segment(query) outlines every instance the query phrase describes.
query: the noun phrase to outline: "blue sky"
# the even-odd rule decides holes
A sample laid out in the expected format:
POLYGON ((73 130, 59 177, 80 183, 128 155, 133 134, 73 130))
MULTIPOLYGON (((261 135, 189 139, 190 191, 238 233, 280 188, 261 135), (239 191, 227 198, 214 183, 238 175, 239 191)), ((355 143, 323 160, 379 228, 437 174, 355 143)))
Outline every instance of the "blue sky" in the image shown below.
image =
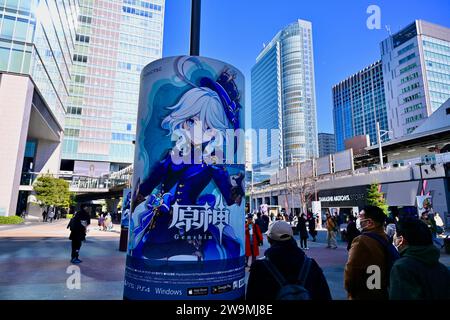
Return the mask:
MULTIPOLYGON (((446 0, 395 0, 377 1, 349 0, 345 1, 305 0, 202 0, 202 9, 200 55, 226 61, 244 72, 246 83, 245 101, 248 123, 251 104, 250 93, 250 71, 264 43, 268 43, 281 28, 298 19, 311 20, 313 27, 313 37, 318 125, 318 132, 333 132, 332 103, 331 87, 337 83, 380 58, 379 43, 389 35, 385 27, 389 26, 393 34, 417 18, 450 27, 450 1, 446 0), (369 30, 366 26, 366 21, 370 15, 365 12, 370 5, 380 6, 382 30, 369 30)), ((166 0, 163 57, 189 54, 190 20, 190 0, 166 0)))

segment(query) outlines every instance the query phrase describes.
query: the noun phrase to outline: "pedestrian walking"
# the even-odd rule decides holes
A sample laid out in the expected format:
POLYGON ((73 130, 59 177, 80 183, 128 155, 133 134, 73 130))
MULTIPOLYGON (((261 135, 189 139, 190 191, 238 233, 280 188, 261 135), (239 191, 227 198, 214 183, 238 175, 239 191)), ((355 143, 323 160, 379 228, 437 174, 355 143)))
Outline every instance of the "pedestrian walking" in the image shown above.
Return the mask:
POLYGON ((302 215, 299 217, 298 216, 297 231, 299 233, 300 239, 300 248, 303 249, 309 250, 307 243, 308 235, 306 224, 306 219, 304 214, 300 214, 302 215))
POLYGON ((331 248, 336 249, 337 247, 336 235, 337 229, 337 224, 336 222, 331 215, 327 211, 326 215, 326 219, 327 239, 327 248, 331 248))
POLYGON ((69 238, 72 242, 71 263, 77 264, 83 262, 79 258, 79 253, 82 243, 85 239, 87 230, 87 227, 90 223, 90 215, 88 211, 89 209, 88 205, 83 205, 80 211, 76 212, 74 216, 70 221, 67 227, 71 232, 69 238))
POLYGON ((249 267, 255 260, 259 255, 259 246, 262 245, 263 237, 259 226, 253 223, 253 219, 252 215, 248 215, 245 227, 246 247, 245 245, 246 265, 249 267), (249 263, 249 259, 251 256, 251 263, 249 263))
POLYGON ((100 214, 98 220, 98 226, 100 231, 105 231, 105 225, 104 223, 105 219, 103 215, 104 214, 100 214))
POLYGON ((394 244, 398 249, 401 257, 394 264, 391 271, 390 277, 389 298, 393 300, 426 300, 435 299, 450 300, 450 272, 445 265, 439 262, 440 253, 439 249, 434 246, 432 236, 428 227, 422 220, 403 220, 398 223, 394 239, 394 244))
POLYGON ((387 300, 388 296, 389 276, 392 265, 398 257, 398 253, 394 246, 388 240, 384 230, 384 224, 386 217, 382 209, 374 206, 366 206, 359 214, 356 223, 357 227, 362 234, 353 239, 344 272, 344 284, 350 300, 387 300), (374 271, 376 274, 376 280, 371 279, 369 283, 368 278, 374 275, 374 271), (370 285, 373 281, 376 285, 370 285))
POLYGON ((311 213, 310 212, 308 219, 308 227, 309 233, 311 236, 313 240, 311 241, 316 242, 317 231, 316 230, 316 220, 315 216, 311 213))
POLYGON ((43 220, 43 222, 47 222, 47 221, 48 215, 47 217, 47 212, 45 209, 42 214, 43 220))
POLYGON ((51 223, 53 222, 55 215, 54 209, 50 209, 48 215, 48 219, 50 222, 51 223))
POLYGON ((247 288, 246 299, 250 301, 296 300, 308 299, 315 300, 331 300, 331 296, 328 284, 321 269, 314 259, 307 257, 303 251, 298 246, 294 238, 293 231, 291 225, 284 221, 277 221, 269 225, 267 236, 270 246, 265 252, 265 258, 254 262, 251 266, 247 288))
POLYGON ((104 224, 105 222, 106 229, 107 231, 111 231, 113 227, 112 218, 110 213, 108 212, 106 215, 104 224))
POLYGON ((264 228, 261 230, 263 233, 267 232, 269 224, 270 224, 270 217, 266 214, 262 214, 262 218, 264 225, 263 223, 264 228))
POLYGON ((355 217, 352 215, 350 215, 349 218, 349 222, 347 225, 346 231, 347 243, 348 241, 347 247, 347 251, 349 251, 352 243, 353 239, 360 235, 360 233, 356 226, 355 217))
POLYGON ((262 233, 265 233, 267 231, 265 222, 264 221, 260 212, 258 212, 257 214, 256 212, 257 219, 256 217, 255 224, 258 225, 262 233))

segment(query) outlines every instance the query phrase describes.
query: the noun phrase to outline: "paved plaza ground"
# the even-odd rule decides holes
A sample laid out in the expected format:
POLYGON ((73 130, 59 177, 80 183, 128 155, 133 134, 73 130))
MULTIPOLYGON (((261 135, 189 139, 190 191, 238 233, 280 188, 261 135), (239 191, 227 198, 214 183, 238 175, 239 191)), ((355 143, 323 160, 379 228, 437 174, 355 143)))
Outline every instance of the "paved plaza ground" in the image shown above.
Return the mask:
MULTIPOLYGON (((52 223, 33 223, 17 226, 0 226, 0 299, 7 300, 23 299, 50 300, 90 300, 94 299, 105 300, 111 300, 122 299, 125 260, 127 254, 118 250, 120 226, 115 225, 113 231, 99 231, 94 219, 86 240, 82 245, 80 257, 83 261, 79 266, 81 270, 81 289, 67 289, 66 282, 69 276, 67 269, 70 265, 70 256, 71 244, 68 239, 69 231, 66 227, 69 220, 63 219, 52 223)), ((322 268, 326 277, 331 290, 333 299, 345 299, 346 295, 343 286, 343 271, 347 256, 346 244, 340 241, 338 249, 327 249, 325 241, 325 231, 319 231, 318 243, 309 242, 310 250, 306 251, 307 255, 315 259, 322 268)), ((450 267, 450 255, 441 252, 441 262, 450 267)), ((265 240, 264 249, 269 245, 265 240)))

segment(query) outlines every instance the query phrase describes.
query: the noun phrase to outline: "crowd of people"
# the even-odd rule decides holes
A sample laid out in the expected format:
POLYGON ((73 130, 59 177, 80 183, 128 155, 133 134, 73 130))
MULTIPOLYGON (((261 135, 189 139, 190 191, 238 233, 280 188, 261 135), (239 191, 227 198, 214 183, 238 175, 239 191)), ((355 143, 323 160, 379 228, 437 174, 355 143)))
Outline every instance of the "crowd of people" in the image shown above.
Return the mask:
POLYGON ((52 223, 53 221, 58 220, 62 218, 62 213, 60 209, 57 209, 51 208, 47 211, 46 209, 42 211, 43 222, 48 222, 52 223))
MULTIPOLYGON (((348 258, 344 271, 344 286, 349 300, 385 300, 450 299, 450 272, 446 266, 439 262, 441 243, 436 242, 436 235, 441 224, 435 213, 426 212, 419 218, 388 218, 380 208, 373 206, 366 206, 357 216, 349 215, 347 226, 344 231, 347 242, 348 258)), ((253 215, 248 215, 246 225, 246 252, 247 262, 252 258, 246 296, 248 300, 297 300, 301 299, 330 300, 331 296, 328 284, 318 263, 306 255, 304 250, 308 250, 307 241, 308 237, 307 224, 314 235, 316 221, 313 214, 301 215, 291 220, 297 220, 296 227, 284 219, 272 219, 266 214, 256 213, 257 217, 253 223, 253 215), (266 233, 270 247, 264 253, 263 258, 258 258, 260 247, 263 241, 262 233, 266 233), (299 233, 299 245, 294 237, 294 229, 299 233)), ((326 213, 327 248, 337 249, 336 235, 340 232, 337 217, 326 213)))

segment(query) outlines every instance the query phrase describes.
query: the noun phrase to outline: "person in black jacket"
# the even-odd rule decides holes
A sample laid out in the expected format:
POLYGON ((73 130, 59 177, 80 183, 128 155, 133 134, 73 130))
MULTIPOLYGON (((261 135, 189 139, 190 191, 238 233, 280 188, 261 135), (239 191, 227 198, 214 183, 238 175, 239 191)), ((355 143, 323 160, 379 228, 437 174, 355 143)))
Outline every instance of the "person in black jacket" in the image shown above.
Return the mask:
POLYGON ((306 221, 304 213, 303 215, 302 213, 298 219, 297 228, 297 232, 299 233, 300 239, 300 248, 303 249, 309 249, 307 244, 308 234, 306 226, 306 221))
POLYGON ((311 241, 316 242, 317 231, 316 230, 316 220, 315 216, 311 213, 309 213, 308 220, 308 227, 309 233, 313 239, 313 240, 311 241))
POLYGON ((77 264, 83 262, 79 258, 79 253, 82 243, 85 239, 87 227, 90 223, 90 215, 88 211, 89 209, 88 205, 83 205, 80 211, 78 211, 70 221, 67 227, 71 232, 69 238, 72 242, 71 263, 77 264))
MULTIPOLYGON (((297 280, 306 256, 302 250, 298 247, 293 235, 292 227, 286 221, 276 221, 270 225, 267 235, 271 247, 265 251, 265 256, 279 271, 289 283, 295 284, 297 280)), ((251 266, 246 295, 246 299, 252 301, 272 301, 276 299, 280 286, 262 260, 256 260, 251 266)), ((331 300, 331 294, 326 280, 321 269, 314 259, 312 259, 311 266, 305 282, 305 289, 307 289, 312 300, 331 300)))
POLYGON ((348 252, 350 250, 353 239, 360 235, 360 233, 356 226, 355 217, 352 215, 349 216, 349 221, 346 228, 346 234, 348 245, 347 243, 347 248, 348 252))

